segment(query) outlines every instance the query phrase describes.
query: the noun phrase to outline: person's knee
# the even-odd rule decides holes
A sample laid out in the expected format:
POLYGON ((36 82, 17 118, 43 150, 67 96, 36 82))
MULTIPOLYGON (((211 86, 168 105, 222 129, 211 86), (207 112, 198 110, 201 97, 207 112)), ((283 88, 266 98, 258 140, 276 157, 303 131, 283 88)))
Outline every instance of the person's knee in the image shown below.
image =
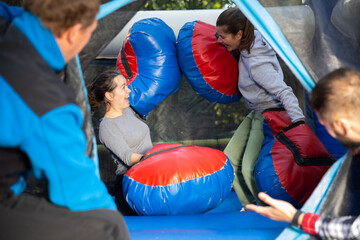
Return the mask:
POLYGON ((97 209, 99 210, 94 210, 90 215, 94 218, 98 219, 104 223, 104 231, 105 236, 110 237, 110 239, 125 240, 126 240, 130 239, 128 230, 126 224, 122 215, 117 211, 115 211, 107 209, 97 209))
POLYGON ((236 171, 237 173, 238 169, 241 169, 242 164, 240 160, 235 158, 231 157, 228 156, 228 158, 230 162, 230 163, 232 166, 235 172, 236 171))
POLYGON ((248 180, 246 179, 251 179, 251 178, 253 174, 253 167, 248 165, 243 165, 241 171, 242 174, 244 178, 244 179, 248 180))
POLYGON ((113 222, 112 223, 113 234, 111 235, 115 238, 113 239, 126 240, 130 239, 128 230, 124 220, 120 213, 116 215, 118 215, 117 219, 113 222))

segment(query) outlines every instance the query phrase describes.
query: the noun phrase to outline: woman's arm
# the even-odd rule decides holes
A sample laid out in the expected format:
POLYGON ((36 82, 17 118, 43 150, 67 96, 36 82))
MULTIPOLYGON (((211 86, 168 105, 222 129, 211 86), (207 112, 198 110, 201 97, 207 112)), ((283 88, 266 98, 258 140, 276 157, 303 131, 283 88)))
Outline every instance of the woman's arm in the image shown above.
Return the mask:
POLYGON ((275 53, 268 44, 264 42, 263 48, 261 52, 250 57, 248 61, 249 66, 249 73, 252 79, 267 92, 275 96, 281 102, 290 118, 293 123, 299 120, 304 120, 305 118, 299 104, 298 100, 293 92, 292 88, 287 85, 284 81, 284 75, 275 53))
POLYGON ((109 150, 119 158, 125 165, 130 166, 137 162, 138 156, 134 155, 135 153, 131 149, 120 132, 121 131, 117 130, 116 125, 101 124, 100 127, 99 132, 99 136, 100 140, 106 147, 109 150))

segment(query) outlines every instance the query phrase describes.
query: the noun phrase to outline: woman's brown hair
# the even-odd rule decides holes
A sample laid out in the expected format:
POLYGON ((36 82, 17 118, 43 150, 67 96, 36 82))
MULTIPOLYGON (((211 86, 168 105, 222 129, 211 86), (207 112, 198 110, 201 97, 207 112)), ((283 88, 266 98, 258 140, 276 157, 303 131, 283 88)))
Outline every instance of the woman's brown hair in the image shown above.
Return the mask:
POLYGON ((251 23, 239 9, 235 7, 231 7, 222 12, 219 16, 216 23, 216 26, 225 26, 227 31, 225 32, 230 33, 236 35, 241 29, 243 33, 242 38, 240 42, 240 50, 247 50, 249 53, 255 38, 254 33, 254 27, 251 23))
POLYGON ((87 85, 88 96, 88 100, 91 107, 91 113, 93 114, 97 108, 98 108, 103 104, 107 104, 106 98, 105 97, 105 93, 108 92, 112 92, 117 86, 114 80, 117 76, 121 75, 121 73, 117 71, 113 70, 109 70, 104 72, 97 76, 91 84, 87 85))

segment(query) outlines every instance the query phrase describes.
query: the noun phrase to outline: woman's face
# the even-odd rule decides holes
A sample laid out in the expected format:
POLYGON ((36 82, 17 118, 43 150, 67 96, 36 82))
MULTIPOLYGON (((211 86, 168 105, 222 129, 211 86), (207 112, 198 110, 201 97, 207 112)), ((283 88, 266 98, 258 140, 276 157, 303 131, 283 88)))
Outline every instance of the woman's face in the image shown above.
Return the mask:
POLYGON ((229 51, 231 51, 236 50, 240 48, 240 43, 242 35, 242 31, 241 30, 236 34, 228 33, 227 31, 227 27, 225 26, 216 26, 217 31, 218 35, 219 36, 217 41, 225 46, 225 48, 229 51))
POLYGON ((116 87, 110 94, 111 97, 110 102, 112 106, 122 109, 127 109, 125 108, 129 107, 129 99, 128 101, 129 94, 131 91, 127 86, 126 80, 122 75, 118 75, 120 76, 115 77, 113 81, 117 85, 116 87))

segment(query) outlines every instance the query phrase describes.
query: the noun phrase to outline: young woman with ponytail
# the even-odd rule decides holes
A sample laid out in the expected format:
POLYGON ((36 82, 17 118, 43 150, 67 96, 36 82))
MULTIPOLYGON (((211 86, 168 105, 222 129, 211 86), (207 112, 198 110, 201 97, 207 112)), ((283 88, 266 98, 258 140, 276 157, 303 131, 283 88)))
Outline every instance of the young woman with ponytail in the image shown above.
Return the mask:
POLYGON ((258 193, 253 174, 253 170, 259 155, 264 138, 263 129, 263 117, 261 113, 267 110, 275 108, 279 109, 284 108, 292 123, 305 119, 297 99, 290 87, 285 84, 283 73, 275 52, 261 35, 238 8, 233 7, 222 12, 219 16, 216 23, 218 43, 223 44, 228 51, 239 51, 240 55, 238 65, 239 74, 238 77, 238 88, 244 99, 245 104, 252 110, 238 128, 224 151, 229 158, 235 171, 235 178, 233 187, 244 207, 247 203, 261 202, 257 197, 258 193))
POLYGON ((114 188, 115 201, 119 211, 124 215, 136 215, 128 205, 123 195, 122 186, 122 182, 123 176, 131 166, 139 162, 144 154, 153 147, 150 135, 149 127, 135 115, 134 111, 130 107, 128 98, 131 91, 127 86, 126 80, 119 72, 110 70, 102 73, 98 76, 95 79, 91 84, 87 86, 89 103, 90 103, 92 113, 100 106, 104 103, 106 108, 104 118, 101 119, 99 130, 99 141, 106 147, 117 166, 116 173, 117 176, 114 188))

